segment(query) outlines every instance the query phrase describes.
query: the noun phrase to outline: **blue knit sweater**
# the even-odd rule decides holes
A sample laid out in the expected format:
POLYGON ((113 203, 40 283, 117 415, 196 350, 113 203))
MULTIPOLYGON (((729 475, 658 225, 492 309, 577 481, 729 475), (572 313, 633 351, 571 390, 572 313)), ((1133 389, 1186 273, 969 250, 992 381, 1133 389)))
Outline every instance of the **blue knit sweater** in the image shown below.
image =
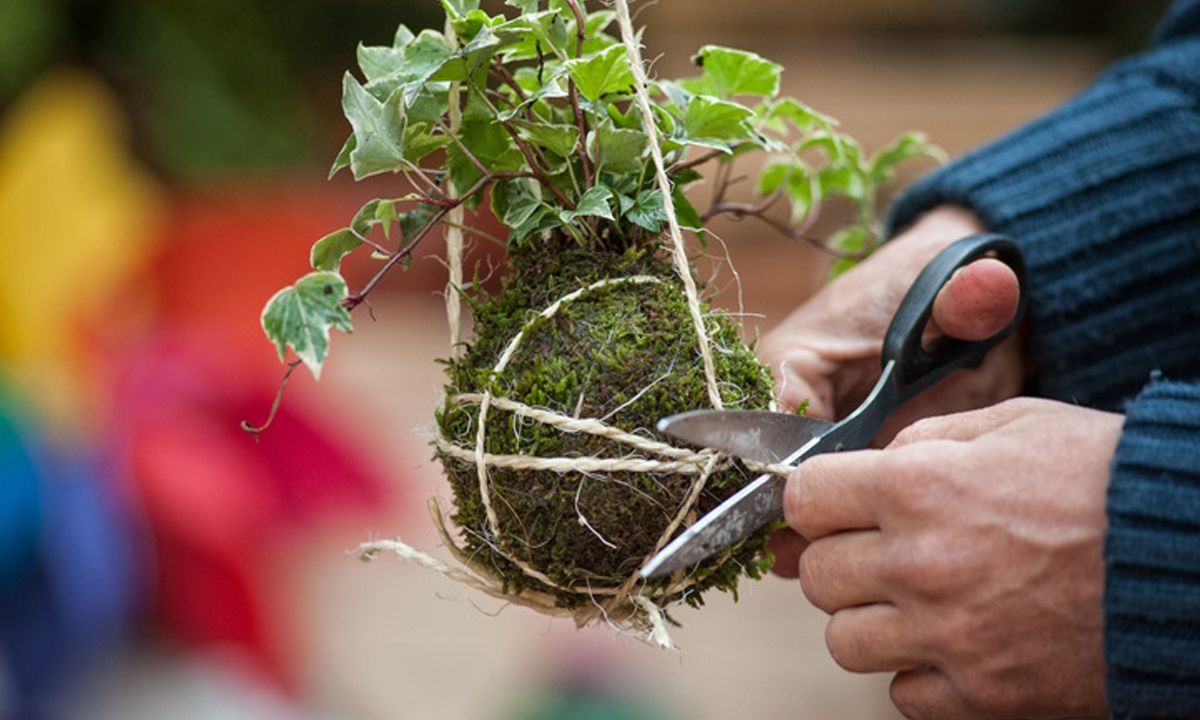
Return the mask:
POLYGON ((1049 115, 953 163, 915 186, 896 205, 892 226, 902 227, 936 204, 955 203, 972 208, 990 229, 1011 235, 1022 245, 1029 263, 1030 335, 1040 395, 1127 414, 1123 432, 1112 466, 1106 543, 1105 636, 1109 701, 1114 718, 1200 718, 1200 0, 1180 0, 1172 6, 1151 51, 1115 65, 1090 88, 1049 115))

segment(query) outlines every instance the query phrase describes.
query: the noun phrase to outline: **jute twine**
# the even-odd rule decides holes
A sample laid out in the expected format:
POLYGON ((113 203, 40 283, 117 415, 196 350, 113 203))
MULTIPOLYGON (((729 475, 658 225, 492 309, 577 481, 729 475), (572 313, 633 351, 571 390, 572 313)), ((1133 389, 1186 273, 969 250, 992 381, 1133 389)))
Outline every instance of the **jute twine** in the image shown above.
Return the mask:
MULTIPOLYGON (((478 418, 474 447, 463 447, 438 434, 433 443, 443 455, 475 465, 479 490, 486 514, 489 546, 528 576, 553 591, 585 595, 592 603, 576 608, 560 608, 553 593, 528 588, 514 594, 492 568, 483 564, 453 538, 447 526, 447 516, 435 497, 429 500, 429 510, 439 535, 461 567, 451 566, 398 540, 369 541, 359 546, 357 555, 366 561, 387 551, 500 600, 530 608, 547 615, 572 617, 579 627, 601 619, 621 631, 634 630, 647 642, 667 650, 674 646, 665 623, 662 602, 681 595, 698 581, 679 570, 664 587, 649 588, 635 571, 617 587, 563 586, 501 546, 502 531, 492 501, 489 467, 572 473, 627 472, 696 475, 688 494, 642 564, 660 550, 681 526, 696 521, 695 506, 711 474, 730 465, 728 458, 711 450, 695 451, 674 446, 614 427, 599 419, 574 417, 484 392, 450 396, 452 404, 477 406, 478 418), (616 458, 586 457, 542 457, 486 453, 485 445, 488 414, 492 407, 571 434, 581 433, 602 437, 631 450, 629 455, 616 458)), ((681 280, 697 337, 710 402, 715 409, 723 407, 707 326, 681 231, 675 217, 671 188, 653 120, 645 72, 626 0, 614 0, 621 36, 634 76, 635 94, 649 138, 649 147, 666 214, 674 264, 681 280)), ((602 288, 664 282, 649 275, 600 280, 560 297, 526 324, 504 349, 493 369, 493 378, 503 374, 530 328, 541 320, 557 315, 564 306, 602 288)), ((462 276, 461 234, 447 233, 448 260, 451 270, 450 295, 456 295, 462 276)), ((458 304, 448 298, 447 308, 453 343, 458 341, 458 304)), ((756 471, 787 475, 791 468, 780 465, 752 465, 756 471)), ((581 514, 578 521, 591 527, 581 514)))

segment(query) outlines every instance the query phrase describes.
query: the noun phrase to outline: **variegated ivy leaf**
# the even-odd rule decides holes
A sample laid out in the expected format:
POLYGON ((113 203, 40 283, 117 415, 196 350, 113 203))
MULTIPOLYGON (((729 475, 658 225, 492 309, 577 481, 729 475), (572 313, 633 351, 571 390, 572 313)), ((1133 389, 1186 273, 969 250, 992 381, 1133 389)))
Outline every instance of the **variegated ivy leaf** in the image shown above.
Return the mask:
POLYGON ((351 74, 347 73, 344 78, 343 89, 343 110, 353 129, 354 146, 349 153, 349 164, 356 179, 387 171, 395 171, 404 165, 403 139, 405 127, 404 107, 400 91, 394 92, 386 102, 381 102, 365 90, 351 74))
POLYGON ((267 303, 262 314, 261 323, 269 339, 275 344, 281 359, 285 358, 286 347, 290 346, 318 380, 327 354, 331 329, 337 329, 347 333, 353 331, 349 314, 341 302, 348 294, 345 282, 341 276, 333 272, 317 271, 304 276, 293 285, 280 290, 267 303))
POLYGON ((612 192, 608 187, 601 185, 596 185, 586 191, 581 197, 575 210, 562 211, 561 215, 563 222, 568 224, 583 216, 596 216, 610 220, 614 220, 609 201, 613 196, 612 192))
POLYGON ((868 163, 870 176, 876 184, 883 184, 891 179, 896 165, 906 160, 923 157, 932 159, 941 164, 948 160, 947 154, 940 147, 933 145, 923 133, 911 132, 902 135, 886 147, 873 154, 868 163))
POLYGON ((712 45, 701 47, 693 61, 704 69, 701 76, 680 81, 683 87, 692 93, 712 95, 725 100, 737 95, 748 95, 772 97, 778 93, 782 66, 751 52, 712 45))

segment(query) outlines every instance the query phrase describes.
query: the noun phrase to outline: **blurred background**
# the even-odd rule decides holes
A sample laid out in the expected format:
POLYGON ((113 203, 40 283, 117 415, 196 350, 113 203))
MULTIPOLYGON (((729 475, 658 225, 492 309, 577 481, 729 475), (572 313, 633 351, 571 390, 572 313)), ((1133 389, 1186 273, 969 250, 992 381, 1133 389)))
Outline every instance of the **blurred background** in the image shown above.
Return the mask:
MULTIPOLYGON (((401 21, 413 28, 440 25, 440 7, 428 0, 0 0, 0 348, 0 718, 458 719, 893 718, 883 678, 843 674, 823 652, 823 615, 806 604, 796 584, 772 578, 746 586, 739 603, 715 595, 703 611, 679 611, 678 653, 661 653, 602 628, 585 631, 474 595, 424 570, 388 558, 363 566, 348 553, 360 540, 397 536, 445 558, 423 509, 427 496, 449 496, 426 443, 449 341, 440 296, 445 271, 435 257, 422 257, 370 296, 374 319, 360 309, 354 337, 340 337, 321 383, 297 372, 272 428, 256 440, 238 427, 267 417, 283 368, 258 327, 259 310, 272 293, 304 272, 311 241, 346 224, 373 187, 324 177, 348 130, 339 112, 340 74, 353 65, 355 43, 387 44, 401 21)), ((688 58, 705 42, 750 49, 786 65, 785 91, 832 115, 870 149, 918 128, 955 155, 1040 114, 1082 87, 1108 62, 1145 44, 1166 0, 663 0, 635 5, 657 73, 688 75, 688 58)), ((745 308, 748 338, 768 329, 820 284, 828 259, 747 222, 716 227, 742 282, 718 277, 716 303, 745 308)), ((369 268, 350 265, 351 286, 361 285, 369 268)), ((911 167, 906 181, 931 168, 911 167)))

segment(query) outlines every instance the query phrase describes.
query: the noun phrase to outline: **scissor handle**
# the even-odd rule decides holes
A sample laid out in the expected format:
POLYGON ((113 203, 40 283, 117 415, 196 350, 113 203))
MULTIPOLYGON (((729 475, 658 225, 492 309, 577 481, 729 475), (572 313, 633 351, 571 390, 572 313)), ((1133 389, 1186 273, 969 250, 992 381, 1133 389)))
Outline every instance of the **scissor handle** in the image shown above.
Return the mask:
POLYGON ((902 400, 912 397, 956 369, 966 366, 978 366, 988 351, 1005 339, 1021 322, 1027 303, 1024 260, 1018 245, 1010 238, 995 234, 977 234, 957 241, 940 252, 921 272, 899 306, 885 337, 882 354, 883 366, 895 360, 896 383, 902 400), (995 335, 981 341, 967 341, 949 338, 940 338, 930 351, 922 347, 922 336, 931 314, 935 298, 957 270, 973 261, 989 254, 1008 265, 1016 275, 1019 286, 1019 298, 1016 313, 1012 321, 995 335))

